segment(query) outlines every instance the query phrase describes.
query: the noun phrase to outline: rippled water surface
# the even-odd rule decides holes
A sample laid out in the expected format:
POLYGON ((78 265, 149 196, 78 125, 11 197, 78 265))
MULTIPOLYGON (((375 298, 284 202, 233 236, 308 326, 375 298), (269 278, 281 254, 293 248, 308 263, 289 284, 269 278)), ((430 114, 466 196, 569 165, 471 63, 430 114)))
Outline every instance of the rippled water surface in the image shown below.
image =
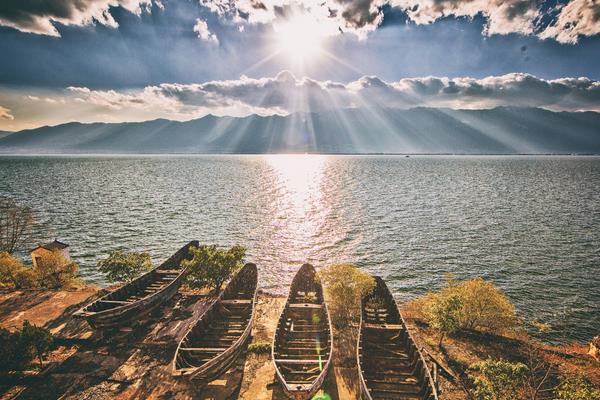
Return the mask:
POLYGON ((523 317, 552 323, 556 336, 586 341, 600 330, 600 158, 563 157, 427 157, 377 156, 278 156, 18 157, 0 157, 0 194, 12 196, 36 209, 40 228, 39 241, 58 238, 71 244, 71 252, 86 279, 104 284, 94 264, 114 249, 148 250, 158 263, 190 239, 225 245, 239 243, 249 247, 249 259, 259 264, 262 287, 284 293, 296 269, 307 260, 319 266, 350 261, 385 278, 400 301, 442 286, 448 272, 460 278, 482 276, 493 281, 507 292, 523 317))

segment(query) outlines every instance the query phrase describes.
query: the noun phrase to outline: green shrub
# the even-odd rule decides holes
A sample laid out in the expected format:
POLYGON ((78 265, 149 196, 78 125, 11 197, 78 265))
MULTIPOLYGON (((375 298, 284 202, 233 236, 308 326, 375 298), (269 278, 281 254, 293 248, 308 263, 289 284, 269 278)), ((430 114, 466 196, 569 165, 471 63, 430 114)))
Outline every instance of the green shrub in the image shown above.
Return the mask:
POLYGON ((31 362, 31 355, 29 352, 25 352, 20 346, 20 332, 12 333, 5 329, 0 328, 0 372, 4 373, 12 371, 21 370, 31 362))
POLYGON ((438 345, 441 349, 444 336, 452 334, 458 330, 460 326, 460 317, 463 304, 462 297, 457 294, 450 294, 443 296, 439 295, 439 298, 434 298, 428 303, 425 312, 426 317, 431 327, 439 331, 440 333, 440 337, 438 345))
POLYGON ((479 372, 479 376, 472 377, 474 386, 473 395, 477 400, 512 400, 520 398, 519 393, 522 389, 528 369, 523 363, 512 363, 501 359, 497 360, 488 359, 488 360, 474 364, 470 368, 475 371, 479 372))
POLYGON ((424 297, 415 301, 414 305, 419 308, 420 314, 430 325, 440 327, 447 332, 463 329, 480 331, 499 334, 512 331, 516 326, 518 322, 515 312, 515 307, 510 301, 495 285, 480 278, 476 278, 462 282, 458 282, 450 279, 446 287, 438 292, 430 293, 424 297))
POLYGON ((375 285, 375 279, 367 273, 362 271, 356 266, 349 264, 339 264, 330 266, 318 272, 318 274, 325 287, 328 303, 330 307, 332 322, 339 327, 343 327, 356 320, 359 315, 360 302, 363 297, 374 289, 375 285))
POLYGON ((250 353, 259 354, 269 354, 271 351, 271 343, 266 342, 263 342, 259 343, 251 343, 248 347, 247 351, 250 353))
POLYGON ((31 324, 26 320, 23 325, 20 335, 21 346, 25 351, 29 352, 31 358, 37 358, 41 367, 43 364, 43 357, 52 349, 54 342, 54 338, 48 330, 42 327, 38 327, 31 324))
POLYGON ((30 365, 33 359, 37 358, 41 367, 43 364, 43 359, 53 347, 54 343, 53 337, 47 329, 33 325, 25 321, 21 330, 16 332, 12 333, 5 329, 0 329, 0 372, 6 373, 7 372, 27 369, 30 365))
POLYGON ((233 274, 243 266, 246 250, 244 247, 236 245, 229 249, 221 249, 214 245, 203 245, 196 248, 192 248, 193 259, 182 262, 183 267, 187 268, 187 283, 194 288, 199 288, 207 286, 212 289, 219 290, 223 284, 233 276, 233 274))
POLYGON ((118 282, 131 281, 143 273, 151 269, 152 267, 152 262, 149 254, 145 253, 114 251, 104 260, 100 261, 97 265, 100 271, 105 274, 109 282, 118 282))
POLYGON ((596 400, 600 399, 600 388, 597 388, 582 377, 570 377, 568 378, 563 378, 555 393, 557 400, 596 400))

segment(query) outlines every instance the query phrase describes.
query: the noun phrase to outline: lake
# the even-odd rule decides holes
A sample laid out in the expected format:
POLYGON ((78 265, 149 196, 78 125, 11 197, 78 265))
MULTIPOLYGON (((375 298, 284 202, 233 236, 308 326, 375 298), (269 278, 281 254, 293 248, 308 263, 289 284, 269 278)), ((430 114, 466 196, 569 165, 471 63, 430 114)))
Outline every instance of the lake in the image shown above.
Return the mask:
POLYGON ((404 301, 444 285, 449 273, 460 279, 481 276, 492 281, 507 293, 523 318, 551 323, 554 329, 549 338, 587 341, 600 331, 600 157, 538 156, 351 156, 295 155, 229 156, 0 156, 0 195, 11 196, 35 209, 39 226, 34 243, 57 238, 70 244, 72 257, 79 263, 85 280, 105 285, 94 264, 114 249, 148 251, 158 264, 190 239, 223 245, 242 244, 248 248, 248 260, 258 263, 262 288, 284 294, 297 268, 306 260, 320 267, 334 263, 350 262, 385 278, 398 300, 404 301))

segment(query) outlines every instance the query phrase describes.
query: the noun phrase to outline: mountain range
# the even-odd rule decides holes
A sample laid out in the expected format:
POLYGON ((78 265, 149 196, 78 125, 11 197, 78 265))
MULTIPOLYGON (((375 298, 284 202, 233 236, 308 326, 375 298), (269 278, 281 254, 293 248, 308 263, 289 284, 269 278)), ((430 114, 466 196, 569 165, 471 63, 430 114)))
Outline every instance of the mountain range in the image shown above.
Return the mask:
POLYGON ((440 108, 384 109, 348 109, 319 113, 299 113, 282 116, 217 117, 212 115, 184 122, 161 119, 142 122, 116 123, 93 123, 87 124, 75 122, 54 126, 46 126, 0 136, 0 153, 22 154, 101 153, 123 154, 140 153, 305 153, 379 153, 510 154, 536 153, 553 154, 562 153, 600 154, 600 112, 558 112, 535 108, 499 107, 494 109, 471 110, 459 110, 440 108))

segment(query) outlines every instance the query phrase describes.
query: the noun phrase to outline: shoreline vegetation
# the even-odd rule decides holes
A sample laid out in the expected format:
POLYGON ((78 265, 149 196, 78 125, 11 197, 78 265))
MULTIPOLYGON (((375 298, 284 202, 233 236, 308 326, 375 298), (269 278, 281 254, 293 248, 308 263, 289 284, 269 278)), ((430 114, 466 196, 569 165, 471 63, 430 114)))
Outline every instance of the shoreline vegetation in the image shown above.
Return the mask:
MULTIPOLYGON (((281 399, 285 397, 276 381, 269 352, 276 323, 285 302, 285 297, 259 291, 255 323, 252 328, 252 338, 247 350, 230 370, 204 387, 172 379, 167 366, 178 339, 208 305, 215 294, 213 290, 182 287, 174 299, 137 324, 105 335, 95 332, 83 320, 74 320, 71 316, 78 308, 116 287, 104 289, 85 284, 67 289, 38 289, 20 290, 5 288, 0 290, 0 328, 17 332, 25 321, 48 330, 54 338, 54 348, 45 354, 43 364, 33 363, 22 371, 2 374, 0 381, 0 399, 33 398, 101 399, 106 398, 132 399, 139 398, 198 398, 281 399)), ((501 334, 469 329, 459 329, 445 336, 441 348, 439 344, 440 332, 423 313, 423 304, 427 297, 400 305, 407 324, 430 366, 437 364, 441 392, 440 399, 566 399, 581 400, 596 399, 600 385, 600 363, 587 354, 587 346, 573 344, 551 345, 532 340, 524 330, 512 330, 501 334), (495 371, 503 380, 500 385, 512 385, 511 393, 490 394, 489 388, 498 383, 480 373, 487 366, 493 369, 519 368, 533 373, 528 376, 525 372, 511 380, 502 372, 495 371), (527 378, 539 386, 538 393, 532 397, 526 390, 527 378), (560 398, 555 394, 561 387, 569 392, 560 398)), ((324 391, 334 399, 358 398, 356 357, 356 313, 345 313, 334 324, 335 349, 332 370, 323 387, 324 391)), ((329 289, 325 297, 333 312, 353 296, 339 296, 346 289, 340 283, 358 283, 355 294, 368 289, 368 275, 356 270, 352 279, 348 279, 352 266, 345 265, 326 269, 329 274, 324 280, 338 297, 332 301, 329 289)), ((443 291, 428 296, 439 296, 443 291)))
MULTIPOLYGON (((104 290, 86 283, 78 277, 79 266, 63 250, 68 246, 57 241, 37 248, 48 250, 33 258, 33 266, 27 266, 11 254, 28 243, 33 222, 32 210, 1 197, 0 284, 0 399, 136 399, 143 398, 178 399, 201 398, 226 399, 285 399, 285 395, 275 376, 275 368, 270 356, 276 326, 287 299, 259 289, 248 346, 227 371, 210 382, 200 383, 173 377, 169 367, 178 344, 203 313, 211 307, 226 283, 232 279, 245 263, 246 249, 237 245, 230 248, 195 244, 190 249, 190 257, 175 262, 185 271, 185 282, 173 297, 166 298, 163 304, 145 315, 111 329, 92 329, 86 320, 72 317, 78 310, 123 285, 135 283, 135 278, 153 269, 149 254, 117 251, 98 263, 98 267, 114 285, 104 290)), ((597 400, 600 396, 600 361, 597 346, 586 346, 570 343, 551 345, 532 338, 529 332, 534 328, 542 333, 551 328, 542 322, 521 320, 509 298, 492 283, 477 277, 460 282, 449 276, 445 288, 400 305, 401 312, 439 387, 441 400, 547 400, 597 400)), ((330 311, 334 339, 332 367, 315 399, 358 399, 360 394, 357 363, 357 339, 361 300, 375 289, 375 278, 350 263, 319 268, 316 279, 323 284, 325 302, 330 311)))

